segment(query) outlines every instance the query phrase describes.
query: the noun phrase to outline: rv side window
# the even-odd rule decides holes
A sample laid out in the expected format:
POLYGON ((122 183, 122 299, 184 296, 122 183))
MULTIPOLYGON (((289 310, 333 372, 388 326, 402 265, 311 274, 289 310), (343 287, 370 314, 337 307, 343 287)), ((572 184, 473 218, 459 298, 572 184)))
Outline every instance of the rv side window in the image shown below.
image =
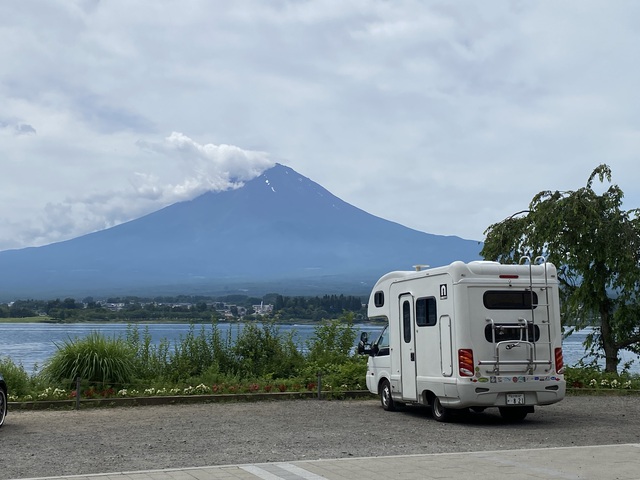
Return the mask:
POLYGON ((384 292, 382 291, 376 291, 374 295, 374 303, 375 307, 380 307, 384 306, 384 292))
POLYGON ((537 308, 538 298, 536 292, 527 291, 505 290, 501 290, 499 291, 487 291, 484 293, 483 300, 484 305, 487 309, 498 310, 530 310, 532 307, 532 300, 533 302, 533 308, 537 308))
POLYGON ((403 322, 404 342, 409 344, 411 341, 411 311, 410 313, 411 307, 409 301, 404 301, 402 309, 403 322))
POLYGON ((437 321, 436 300, 433 296, 428 298, 420 298, 416 300, 416 322, 418 326, 432 326, 436 325, 437 321))

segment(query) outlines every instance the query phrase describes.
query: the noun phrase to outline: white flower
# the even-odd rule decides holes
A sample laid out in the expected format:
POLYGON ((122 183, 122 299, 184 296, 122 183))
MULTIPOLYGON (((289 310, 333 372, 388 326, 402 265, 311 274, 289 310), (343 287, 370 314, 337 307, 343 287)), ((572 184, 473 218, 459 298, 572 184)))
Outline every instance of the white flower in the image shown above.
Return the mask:
POLYGON ((203 384, 200 384, 194 388, 197 393, 208 393, 210 390, 211 389, 207 386, 203 384))
POLYGON ((56 388, 52 393, 52 395, 56 398, 63 398, 67 396, 67 392, 63 389, 56 388))

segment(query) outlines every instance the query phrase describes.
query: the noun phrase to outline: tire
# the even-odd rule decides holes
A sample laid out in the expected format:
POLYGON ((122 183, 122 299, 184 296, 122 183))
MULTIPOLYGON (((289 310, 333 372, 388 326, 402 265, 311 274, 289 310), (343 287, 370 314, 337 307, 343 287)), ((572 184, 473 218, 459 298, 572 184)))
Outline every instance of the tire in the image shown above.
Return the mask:
POLYGON ((381 383, 379 391, 380 395, 381 404, 384 410, 389 411, 395 411, 396 407, 395 403, 391 395, 391 390, 390 385, 388 380, 384 379, 381 383))
POLYGON ((503 419, 512 422, 519 422, 524 420, 530 410, 525 407, 499 407, 499 412, 503 419))
POLYGON ((0 388, 0 427, 3 425, 6 417, 7 411, 7 398, 6 393, 4 389, 0 388))
POLYGON ((437 421, 442 422, 447 422, 451 420, 452 414, 451 410, 443 406, 437 396, 434 396, 431 405, 431 410, 433 418, 437 421))

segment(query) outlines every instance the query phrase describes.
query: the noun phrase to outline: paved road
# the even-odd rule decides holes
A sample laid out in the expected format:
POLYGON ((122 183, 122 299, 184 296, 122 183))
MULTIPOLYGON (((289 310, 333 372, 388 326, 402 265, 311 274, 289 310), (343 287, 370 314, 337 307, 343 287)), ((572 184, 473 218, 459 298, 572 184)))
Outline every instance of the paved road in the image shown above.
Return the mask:
POLYGON ((469 478, 476 480, 494 480, 499 479, 520 480, 550 479, 619 480, 640 480, 640 444, 623 445, 494 451, 462 453, 363 458, 236 465, 115 473, 69 477, 54 477, 60 480, 228 480, 236 479, 253 480, 354 480, 362 478, 390 478, 396 480, 453 480, 469 478))

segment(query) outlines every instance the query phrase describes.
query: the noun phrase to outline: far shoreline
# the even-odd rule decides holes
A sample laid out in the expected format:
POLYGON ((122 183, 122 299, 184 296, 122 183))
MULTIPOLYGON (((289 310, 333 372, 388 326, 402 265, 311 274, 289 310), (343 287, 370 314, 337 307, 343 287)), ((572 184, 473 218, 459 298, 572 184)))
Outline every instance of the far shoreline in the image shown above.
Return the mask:
MULTIPOLYGON (((151 320, 147 319, 141 320, 105 320, 101 319, 93 321, 70 321, 53 319, 49 317, 40 316, 36 317, 18 317, 0 318, 0 324, 20 324, 24 323, 37 324, 52 324, 71 325, 76 324, 89 325, 93 324, 97 325, 114 324, 134 325, 157 324, 161 324, 210 325, 219 323, 226 324, 237 324, 258 322, 263 322, 263 320, 257 319, 229 319, 209 321, 189 321, 182 319, 172 319, 168 318, 151 320)), ((319 325, 324 321, 333 319, 312 320, 310 319, 290 319, 286 320, 268 319, 267 322, 279 325, 319 325)), ((355 324, 361 324, 382 325, 382 322, 366 319, 362 319, 352 322, 355 324)))

